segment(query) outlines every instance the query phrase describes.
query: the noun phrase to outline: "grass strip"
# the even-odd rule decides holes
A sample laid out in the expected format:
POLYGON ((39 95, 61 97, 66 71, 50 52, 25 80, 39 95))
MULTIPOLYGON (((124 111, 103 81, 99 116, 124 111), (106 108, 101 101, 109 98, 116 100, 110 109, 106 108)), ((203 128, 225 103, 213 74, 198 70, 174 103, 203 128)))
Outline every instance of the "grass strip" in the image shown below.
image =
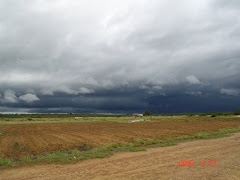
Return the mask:
POLYGON ((69 123, 76 123, 87 122, 91 123, 100 122, 108 122, 125 123, 129 123, 129 121, 139 119, 143 119, 146 121, 134 122, 131 123, 141 123, 162 122, 170 122, 183 121, 187 122, 194 121, 217 121, 236 120, 240 120, 240 118, 235 116, 223 116, 211 117, 205 116, 207 117, 200 117, 202 116, 191 118, 193 117, 187 117, 183 116, 179 118, 171 117, 167 117, 153 116, 151 120, 150 121, 150 117, 132 118, 134 117, 84 117, 81 119, 74 119, 74 117, 72 117, 68 119, 54 118, 50 119, 38 118, 24 118, 20 119, 12 118, 0 118, 0 125, 6 125, 27 124, 48 124, 69 123))
POLYGON ((79 162, 77 161, 93 158, 101 158, 108 157, 118 152, 122 152, 131 151, 129 152, 144 151, 150 147, 163 147, 176 145, 181 142, 196 140, 201 139, 213 139, 230 136, 233 133, 240 132, 240 126, 232 128, 221 129, 217 131, 205 132, 201 132, 190 135, 183 135, 176 137, 166 137, 162 139, 154 138, 146 140, 140 139, 136 140, 131 143, 125 143, 123 144, 113 143, 103 146, 96 147, 87 151, 81 151, 76 149, 70 150, 58 151, 51 153, 46 153, 41 155, 33 156, 25 156, 18 160, 11 159, 5 158, 0 156, 0 166, 7 166, 20 165, 38 162, 57 163, 62 163, 60 164, 79 162))

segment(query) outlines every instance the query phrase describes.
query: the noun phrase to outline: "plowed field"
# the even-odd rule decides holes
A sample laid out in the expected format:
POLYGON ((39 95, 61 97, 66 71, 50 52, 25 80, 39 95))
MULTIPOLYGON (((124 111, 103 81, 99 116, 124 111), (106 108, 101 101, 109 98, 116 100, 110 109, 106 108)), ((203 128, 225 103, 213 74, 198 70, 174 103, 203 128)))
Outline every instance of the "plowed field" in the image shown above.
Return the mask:
POLYGON ((118 153, 108 158, 100 159, 90 159, 73 164, 60 165, 52 164, 47 164, 26 166, 11 168, 0 169, 0 180, 28 180, 32 179, 43 180, 83 180, 93 179, 96 180, 118 180, 129 179, 136 180, 143 179, 154 180, 158 179, 163 180, 184 180, 188 179, 201 180, 240 180, 240 133, 238 133, 233 136, 224 138, 181 143, 176 146, 154 148, 150 148, 146 151, 136 152, 130 152, 118 153), (190 167, 184 166, 179 166, 179 160, 194 160, 194 166, 190 167), (209 160, 216 160, 216 166, 209 166, 209 160), (202 159, 206 162, 204 167, 202 167, 202 159))
POLYGON ((182 121, 176 122, 161 122, 141 123, 123 124, 111 122, 87 123, 74 123, 52 124, 38 124, 8 125, 0 126, 0 131, 2 132, 2 136, 0 136, 0 154, 6 157, 17 158, 26 155, 33 155, 65 149, 82 148, 86 144, 89 146, 94 146, 103 145, 112 142, 116 142, 120 143, 127 142, 131 142, 137 139, 149 139, 154 137, 163 138, 161 137, 177 136, 187 134, 191 134, 203 131, 214 131, 223 128, 238 126, 240 126, 240 120, 227 120, 225 121, 192 121, 186 122, 182 121))

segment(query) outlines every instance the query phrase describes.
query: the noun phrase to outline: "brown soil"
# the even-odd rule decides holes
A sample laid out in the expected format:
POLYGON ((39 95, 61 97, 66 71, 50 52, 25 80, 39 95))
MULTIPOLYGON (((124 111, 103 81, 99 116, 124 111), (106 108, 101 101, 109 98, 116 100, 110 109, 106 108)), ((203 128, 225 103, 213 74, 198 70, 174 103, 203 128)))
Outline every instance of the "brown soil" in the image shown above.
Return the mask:
POLYGON ((82 161, 76 164, 58 165, 37 165, 14 168, 0 169, 0 180, 7 180, 43 179, 45 180, 56 179, 60 180, 85 179, 107 180, 118 179, 157 179, 180 180, 184 179, 207 180, 213 179, 220 180, 240 180, 240 132, 231 137, 209 140, 205 140, 183 143, 175 146, 160 148, 153 148, 143 152, 130 152, 118 153, 108 158, 100 159, 93 159, 82 161), (179 167, 179 160, 194 160, 194 166, 190 167, 179 167), (216 166, 209 167, 209 160, 216 160, 216 166), (201 167, 202 160, 206 160, 205 167, 201 167))
POLYGON ((28 124, 22 125, 8 125, 0 126, 0 131, 3 132, 3 136, 0 136, 0 154, 6 157, 18 158, 24 155, 37 155, 46 152, 50 152, 65 149, 81 148, 85 143, 88 146, 94 146, 103 145, 112 142, 116 142, 120 143, 127 142, 131 142, 137 139, 147 139, 155 137, 161 138, 171 136, 177 136, 185 134, 191 134, 203 131, 214 131, 223 128, 231 127, 240 125, 240 121, 236 120, 228 120, 226 121, 210 121, 168 122, 137 123, 129 124, 122 124, 110 122, 94 123, 75 123, 53 124, 36 124, 32 125, 28 124))

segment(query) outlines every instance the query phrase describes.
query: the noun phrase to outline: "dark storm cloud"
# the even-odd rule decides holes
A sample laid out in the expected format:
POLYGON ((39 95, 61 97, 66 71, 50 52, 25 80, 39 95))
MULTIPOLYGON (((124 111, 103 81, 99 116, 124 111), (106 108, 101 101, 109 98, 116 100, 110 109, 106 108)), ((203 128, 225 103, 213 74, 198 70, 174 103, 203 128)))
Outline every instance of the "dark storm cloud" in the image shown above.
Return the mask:
POLYGON ((235 99, 239 98, 240 87, 239 83, 240 75, 240 14, 238 1, 206 0, 194 2, 189 0, 180 1, 174 0, 169 1, 161 0, 120 1, 104 0, 100 2, 56 0, 49 1, 45 0, 0 0, 0 111, 13 111, 22 110, 30 112, 65 112, 69 111, 80 112, 135 112, 150 108, 157 112, 188 111, 207 110, 205 103, 211 100, 211 109, 224 110, 219 104, 233 102, 232 107, 236 108, 239 104, 235 99), (198 103, 191 109, 186 103, 198 103))

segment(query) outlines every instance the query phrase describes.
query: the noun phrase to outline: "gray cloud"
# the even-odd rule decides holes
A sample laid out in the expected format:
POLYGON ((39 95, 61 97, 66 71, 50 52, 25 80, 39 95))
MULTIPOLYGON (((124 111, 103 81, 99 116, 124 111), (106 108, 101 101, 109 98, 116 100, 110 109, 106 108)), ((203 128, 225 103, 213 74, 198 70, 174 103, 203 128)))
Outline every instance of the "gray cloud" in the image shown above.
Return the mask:
POLYGON ((40 100, 36 95, 28 93, 28 94, 23 95, 18 98, 28 103, 31 103, 35 101, 39 101, 40 100))
POLYGON ((70 107, 79 108, 70 100, 74 97, 80 101, 90 102, 87 109, 100 110, 105 103, 111 110, 111 103, 116 103, 115 108, 123 109, 130 106, 125 105, 119 100, 128 98, 134 101, 132 105, 143 109, 148 107, 149 103, 147 99, 153 97, 185 96, 187 91, 190 95, 218 93, 219 97, 227 94, 225 89, 237 89, 240 76, 240 14, 238 1, 234 0, 227 2, 220 0, 206 0, 195 2, 190 0, 178 1, 154 0, 150 1, 144 0, 115 1, 107 0, 90 2, 84 1, 61 0, 25 1, 1 0, 0 5, 0 91, 1 96, 0 106, 4 106, 23 108, 59 108, 65 110, 70 107), (20 100, 27 94, 32 94, 41 100, 24 103, 20 100), (49 107, 49 98, 54 98, 53 104, 49 107), (144 104, 141 108, 136 102, 144 104), (137 97, 131 98, 134 92, 137 97), (97 105, 90 107, 91 103, 97 105))
POLYGON ((41 89, 40 92, 42 95, 54 95, 54 91, 55 93, 57 92, 61 92, 71 95, 87 94, 90 94, 95 92, 94 89, 91 89, 83 87, 79 88, 76 90, 71 89, 70 87, 64 86, 59 86, 61 87, 57 87, 49 89, 41 89))
MULTIPOLYGON (((4 94, 2 99, 1 99, 0 100, 4 103, 17 103, 18 101, 18 99, 16 95, 15 96, 15 92, 9 89, 5 91, 4 90, 4 94)), ((0 97, 1 98, 1 96, 0 97)))
POLYGON ((200 91, 186 91, 186 94, 198 96, 198 95, 202 95, 202 92, 200 91))
POLYGON ((239 10, 238 8, 240 7, 240 2, 237 0, 227 0, 229 1, 221 0, 216 0, 214 1, 213 2, 213 6, 221 8, 228 8, 235 9, 235 8, 239 10))
POLYGON ((236 96, 240 95, 240 89, 222 89, 221 88, 220 93, 232 96, 236 96))
POLYGON ((187 76, 186 79, 188 83, 193 84, 200 84, 200 82, 195 76, 191 75, 189 76, 187 76))

